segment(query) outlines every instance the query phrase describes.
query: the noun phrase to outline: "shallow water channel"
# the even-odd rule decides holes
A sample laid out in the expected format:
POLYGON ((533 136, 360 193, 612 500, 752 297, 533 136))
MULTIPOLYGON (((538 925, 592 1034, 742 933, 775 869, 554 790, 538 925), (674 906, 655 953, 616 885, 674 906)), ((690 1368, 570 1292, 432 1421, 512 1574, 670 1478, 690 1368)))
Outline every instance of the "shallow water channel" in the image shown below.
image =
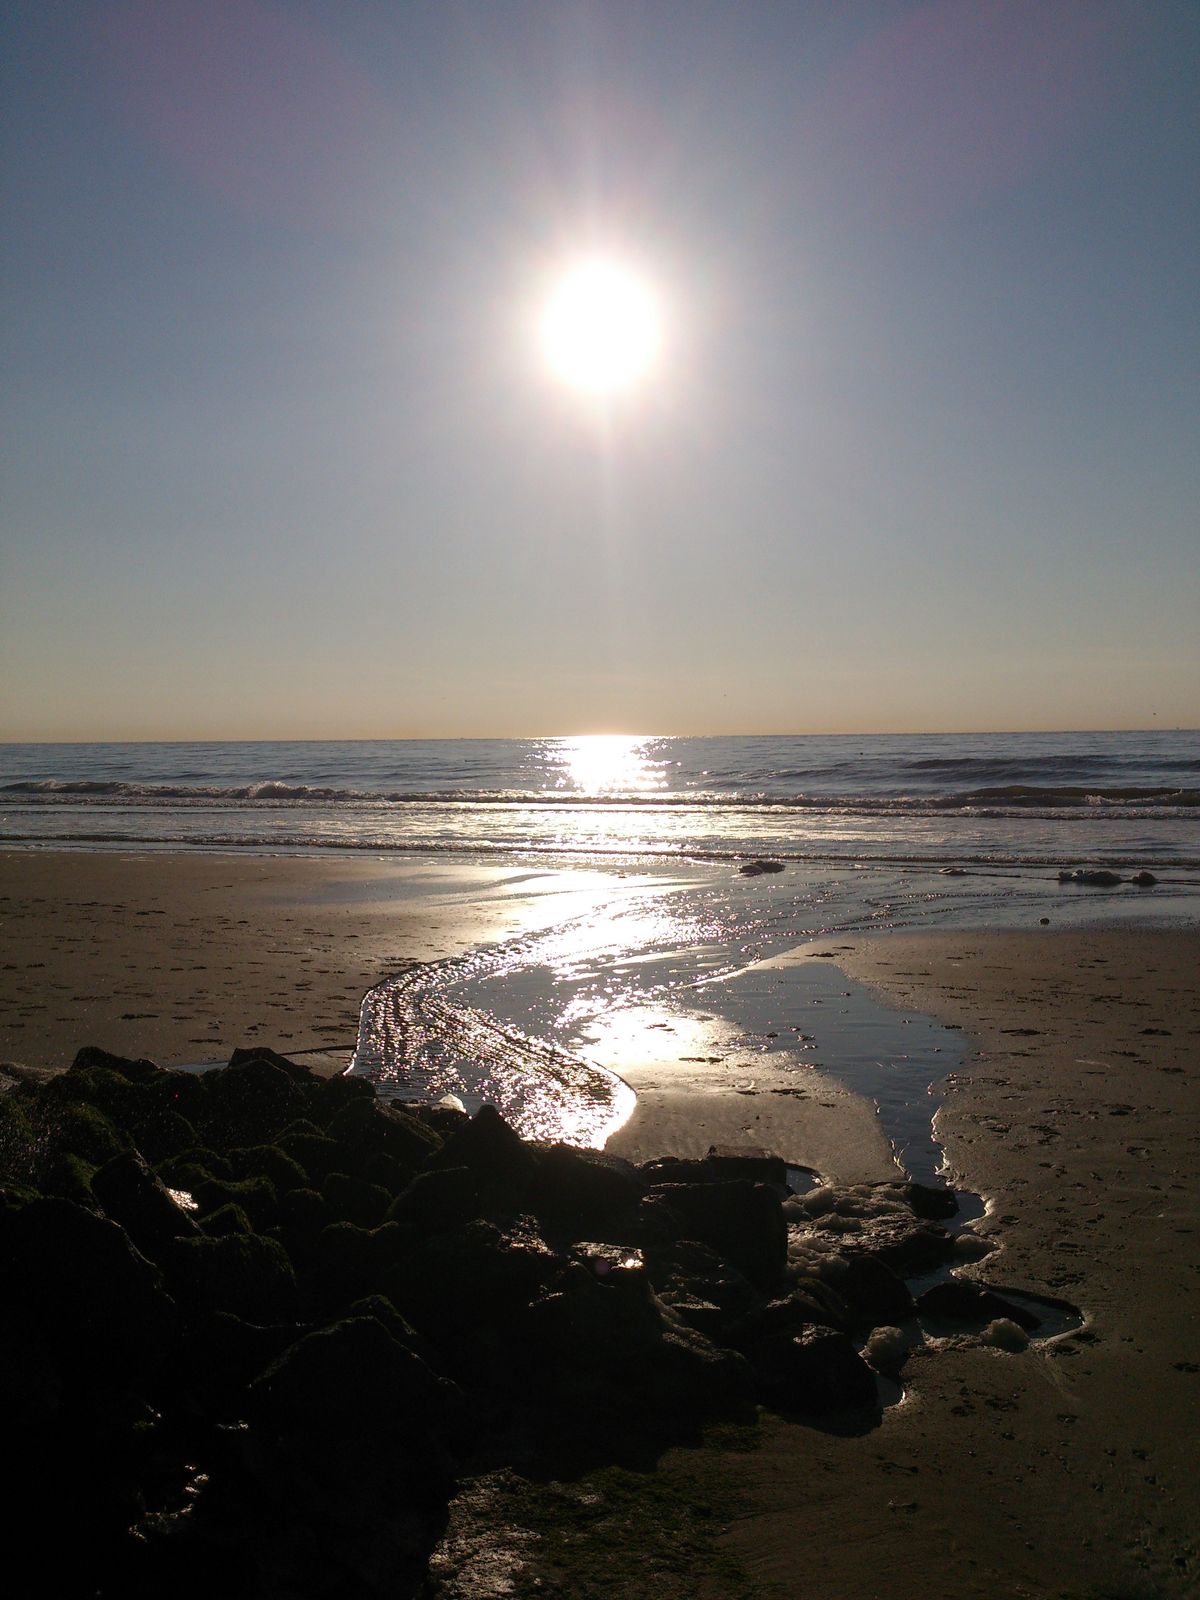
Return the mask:
MULTIPOLYGON (((827 959, 812 958, 802 949, 762 959, 754 946, 733 951, 724 939, 669 937, 680 930, 641 927, 640 949, 628 925, 616 936, 588 925, 491 948, 460 959, 409 968, 365 997, 353 1070, 373 1077, 382 1095, 405 1100, 434 1100, 454 1094, 469 1111, 488 1100, 525 1136, 602 1148, 632 1113, 637 1098, 621 1075, 651 1059, 660 1070, 654 1080, 689 1087, 719 1078, 725 1095, 803 1096, 807 1082, 831 1080, 872 1105, 895 1164, 878 1181, 910 1179, 935 1188, 952 1187, 934 1121, 943 1099, 942 1085, 964 1056, 963 1035, 924 1016, 893 1010, 827 959)), ((988 1255, 988 1244, 972 1228, 987 1211, 983 1197, 953 1187, 958 1210, 944 1225, 961 1239, 954 1261, 909 1282, 914 1296, 954 1276, 955 1267, 988 1255)), ((1081 1325, 1076 1308, 1005 1289, 1000 1292, 1039 1320, 1033 1339, 1054 1337, 1081 1325)), ((911 1342, 957 1330, 926 1317, 911 1326, 911 1342)), ((799 1191, 822 1180, 799 1169, 804 1156, 786 1148, 799 1191)))

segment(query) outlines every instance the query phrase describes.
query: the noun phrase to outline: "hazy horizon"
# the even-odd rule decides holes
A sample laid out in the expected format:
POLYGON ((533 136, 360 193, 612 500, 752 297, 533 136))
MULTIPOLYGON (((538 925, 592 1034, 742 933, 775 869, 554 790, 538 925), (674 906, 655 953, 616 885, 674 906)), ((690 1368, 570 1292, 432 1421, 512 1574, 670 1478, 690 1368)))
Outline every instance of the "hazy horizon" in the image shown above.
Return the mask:
POLYGON ((3 274, 6 461, 0 501, 0 740, 552 737, 519 730, 851 733, 1133 730, 1200 726, 1200 193, 1200 7, 1126 0, 865 0, 853 7, 577 0, 450 0, 436 8, 352 8, 323 0, 85 0, 66 8, 15 0, 0 23, 7 55, 3 274), (538 332, 565 273, 598 256, 629 272, 658 319, 610 392, 594 367, 631 329, 569 325, 548 353, 538 332))
POLYGON ((203 744, 346 743, 512 741, 598 739, 614 739, 638 741, 746 738, 788 739, 807 738, 929 738, 1010 737, 1128 733, 1200 733, 1200 729, 1184 725, 1140 727, 1064 727, 924 729, 834 728, 781 731, 777 729, 725 729, 713 732, 692 730, 634 731, 627 728, 584 729, 450 734, 428 733, 365 735, 322 734, 221 736, 204 734, 124 738, 86 737, 51 739, 22 739, 0 738, 0 747, 10 744, 203 744))

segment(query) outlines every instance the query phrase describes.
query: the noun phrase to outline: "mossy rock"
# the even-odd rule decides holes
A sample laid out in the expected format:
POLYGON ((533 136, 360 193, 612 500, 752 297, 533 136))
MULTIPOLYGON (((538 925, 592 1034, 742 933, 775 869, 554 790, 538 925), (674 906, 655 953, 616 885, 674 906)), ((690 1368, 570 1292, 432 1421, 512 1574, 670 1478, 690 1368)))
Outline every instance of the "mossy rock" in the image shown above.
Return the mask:
POLYGON ((224 1181, 211 1172, 208 1167, 197 1162, 182 1160, 174 1160, 161 1164, 156 1170, 157 1175, 169 1189, 182 1191, 195 1198, 196 1189, 206 1184, 224 1181))
POLYGON ((275 1142, 278 1148, 302 1167, 310 1182, 319 1186, 330 1173, 338 1168, 339 1164, 344 1161, 344 1153, 334 1141, 314 1131, 310 1133, 300 1132, 284 1132, 275 1142))
POLYGON ((228 1150, 228 1163, 235 1179, 241 1181, 261 1177, 271 1181, 280 1195, 294 1189, 308 1187, 309 1180, 304 1168, 292 1157, 275 1145, 270 1144, 228 1150))
POLYGON ((0 1100, 0 1181, 18 1185, 32 1183, 36 1160, 36 1141, 34 1131, 25 1105, 12 1095, 5 1095, 0 1100))
POLYGON ((324 1130, 308 1117, 300 1117, 289 1123, 273 1141, 278 1146, 282 1140, 298 1135, 315 1136, 324 1136, 324 1130))
POLYGON ((143 1090, 118 1073, 102 1066, 93 1066, 82 1069, 73 1068, 48 1083, 40 1099, 47 1105, 61 1105, 65 1103, 81 1103, 93 1106, 122 1126, 137 1117, 143 1090))
POLYGON ((73 1104, 59 1104, 37 1118, 45 1147, 51 1150, 75 1155, 95 1166, 102 1165, 128 1148, 128 1141, 109 1118, 95 1106, 84 1102, 73 1104))
POLYGON ((278 1195, 273 1183, 268 1178, 256 1178, 230 1182, 213 1179, 197 1184, 191 1191, 198 1204, 202 1221, 212 1212, 223 1206, 232 1205, 242 1208, 257 1228, 269 1227, 275 1219, 278 1205, 278 1195))
POLYGON ((155 1165, 195 1147, 199 1141, 194 1125, 182 1116, 166 1107, 156 1106, 130 1130, 134 1144, 149 1163, 155 1165))
POLYGON ((146 1058, 133 1059, 115 1055, 96 1046, 85 1046, 77 1052, 69 1072, 75 1074, 99 1069, 116 1074, 129 1083, 137 1085, 145 1085, 155 1082, 166 1075, 166 1070, 146 1058))
POLYGON ((409 1169, 391 1157, 381 1152, 376 1152, 362 1165, 360 1175, 367 1182, 385 1189, 392 1199, 403 1191, 412 1179, 409 1169))
POLYGON ((122 1228, 60 1197, 33 1202, 5 1221, 5 1251, 8 1267, 20 1285, 19 1314, 53 1353, 68 1383, 87 1389, 120 1387, 128 1382, 143 1380, 160 1366, 167 1355, 175 1327, 175 1307, 165 1291, 160 1273, 134 1248, 122 1228))
POLYGON ((384 1295, 372 1294, 353 1303, 349 1308, 349 1315, 353 1317, 373 1316, 382 1323, 392 1337, 398 1342, 421 1353, 419 1347, 425 1344, 418 1332, 384 1295))
POLYGON ((270 1141, 303 1112, 308 1101, 304 1089, 289 1062, 286 1068, 272 1059, 257 1055, 245 1059, 234 1058, 230 1065, 206 1074, 206 1104, 196 1124, 208 1139, 223 1147, 253 1145, 270 1141))
POLYGON ((359 1097, 346 1105, 329 1123, 328 1136, 339 1143, 359 1169, 377 1154, 385 1155, 411 1174, 440 1149, 441 1140, 415 1118, 393 1106, 359 1097))
POLYGON ((19 1210, 28 1204, 43 1197, 38 1190, 30 1186, 11 1183, 0 1184, 0 1215, 19 1210))
POLYGON ((160 1174, 166 1180, 168 1173, 183 1167, 203 1169, 206 1175, 224 1181, 234 1181, 235 1175, 232 1167, 225 1157, 209 1147, 201 1145, 193 1145, 158 1165, 160 1174))
POLYGON ((39 1165, 38 1187, 45 1196, 61 1198, 92 1212, 99 1212, 101 1208, 91 1186, 91 1180, 98 1166, 73 1153, 59 1151, 45 1153, 39 1165))
POLYGON ((240 1205, 228 1203, 219 1207, 203 1218, 201 1226, 204 1233, 209 1237, 220 1237, 231 1234, 251 1234, 256 1231, 248 1215, 240 1205))
POLYGON ((296 1188, 280 1196, 277 1212, 277 1224, 282 1228, 315 1234, 333 1221, 328 1205, 320 1193, 310 1188, 296 1188))
POLYGON ((329 1308, 341 1308, 358 1299, 377 1291, 383 1278, 403 1255, 408 1243, 406 1232, 393 1224, 369 1230, 348 1222, 333 1222, 316 1237, 311 1262, 312 1286, 319 1303, 329 1308))
POLYGON ((374 1228, 383 1221, 391 1201, 388 1191, 342 1172, 332 1172, 321 1185, 321 1193, 334 1219, 357 1224, 365 1228, 374 1228))
POLYGON ((296 1318, 298 1301, 295 1275, 286 1252, 277 1241, 255 1234, 232 1233, 213 1238, 203 1237, 181 1241, 173 1254, 171 1281, 176 1294, 188 1304, 205 1310, 229 1312, 251 1323, 289 1322, 296 1318))
POLYGON ((375 1085, 365 1077, 342 1075, 315 1082, 310 1098, 313 1115, 323 1123, 327 1123, 348 1105, 360 1102, 372 1102, 376 1096, 375 1085))
POLYGON ((350 1439, 362 1448, 368 1440, 389 1453, 406 1445, 414 1430, 437 1424, 445 1415, 448 1387, 410 1350, 396 1341, 380 1321, 373 1316, 348 1318, 298 1340, 250 1387, 250 1416, 267 1420, 274 1431, 350 1439))
POLYGON ((172 1112, 199 1127, 204 1117, 208 1100, 206 1074, 171 1070, 146 1085, 142 1097, 142 1118, 149 1118, 158 1110, 172 1112))

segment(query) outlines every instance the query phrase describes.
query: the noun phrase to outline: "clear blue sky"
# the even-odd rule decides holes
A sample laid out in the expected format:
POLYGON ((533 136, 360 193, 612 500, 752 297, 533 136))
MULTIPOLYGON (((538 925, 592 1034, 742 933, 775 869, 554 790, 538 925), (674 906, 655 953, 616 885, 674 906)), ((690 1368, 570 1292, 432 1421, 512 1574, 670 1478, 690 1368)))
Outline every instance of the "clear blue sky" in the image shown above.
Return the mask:
POLYGON ((0 738, 253 737, 1196 726, 1200 721, 1200 6, 1190 0, 805 0, 387 4, 359 0, 18 0, 4 8, 4 455, 0 581, 0 738), (533 313, 556 265, 599 249, 628 260, 656 287, 666 325, 655 379, 602 409, 554 382, 535 347, 533 313))

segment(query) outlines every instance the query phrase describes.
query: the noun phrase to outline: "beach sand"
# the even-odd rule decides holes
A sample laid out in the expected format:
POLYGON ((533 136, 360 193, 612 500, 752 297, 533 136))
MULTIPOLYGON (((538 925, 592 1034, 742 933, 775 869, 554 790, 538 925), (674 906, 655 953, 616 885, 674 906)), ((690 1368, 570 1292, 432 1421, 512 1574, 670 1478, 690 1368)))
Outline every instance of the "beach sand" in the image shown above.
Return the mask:
POLYGON ((1059 1596, 1106 1600, 1195 1595, 1200 1587, 1200 1491, 1196 1473, 1200 1414, 1200 933, 1121 930, 1071 933, 899 934, 825 942, 847 974, 874 986, 895 1005, 964 1028, 971 1047, 939 1117, 939 1131, 958 1183, 987 1195, 991 1209, 979 1230, 1000 1242, 1001 1250, 973 1270, 988 1281, 1070 1298, 1087 1314, 1081 1333, 1015 1355, 977 1347, 917 1353, 905 1371, 906 1399, 861 1439, 771 1423, 759 1451, 726 1464, 743 1512, 725 1538, 764 1595, 801 1599, 1059 1596))
MULTIPOLYGON (((896 1005, 964 1029, 970 1047, 948 1093, 938 1128, 958 1183, 987 1195, 991 1211, 980 1226, 1002 1249, 975 1270, 989 1281, 1063 1296, 1088 1317, 1081 1333, 1017 1355, 971 1346, 921 1350, 908 1363, 905 1401, 861 1438, 765 1419, 758 1448, 743 1454, 674 1450, 659 1465, 666 1480, 698 1485, 714 1505, 738 1508, 722 1543, 744 1566, 756 1595, 811 1600, 929 1600, 930 1595, 1128 1600, 1197 1593, 1200 1503, 1195 1466, 1200 1424, 1200 1219, 1195 1172, 1200 1151, 1200 933, 1123 931, 893 934, 833 940, 791 957, 802 962, 821 949, 896 1005)), ((0 857, 0 1058, 62 1067, 85 1042, 169 1063, 223 1057, 236 1045, 260 1042, 340 1068, 350 1054, 362 992, 406 962, 446 955, 575 913, 614 887, 611 876, 486 867, 428 868, 367 860, 13 851, 0 857)), ((647 1116, 625 1136, 632 1154, 656 1141, 695 1142, 687 1105, 675 1099, 661 1118, 647 1116)), ((697 1574, 694 1594, 717 1600, 710 1581, 697 1574)))
POLYGON ((227 1057, 234 1047, 263 1043, 336 1071, 344 1069, 356 1042, 360 1001, 367 990, 408 963, 438 959, 550 924, 613 892, 612 879, 606 874, 472 864, 418 864, 367 857, 264 857, 199 853, 11 851, 0 853, 0 1058, 38 1067, 66 1067, 83 1043, 172 1065, 227 1057))

